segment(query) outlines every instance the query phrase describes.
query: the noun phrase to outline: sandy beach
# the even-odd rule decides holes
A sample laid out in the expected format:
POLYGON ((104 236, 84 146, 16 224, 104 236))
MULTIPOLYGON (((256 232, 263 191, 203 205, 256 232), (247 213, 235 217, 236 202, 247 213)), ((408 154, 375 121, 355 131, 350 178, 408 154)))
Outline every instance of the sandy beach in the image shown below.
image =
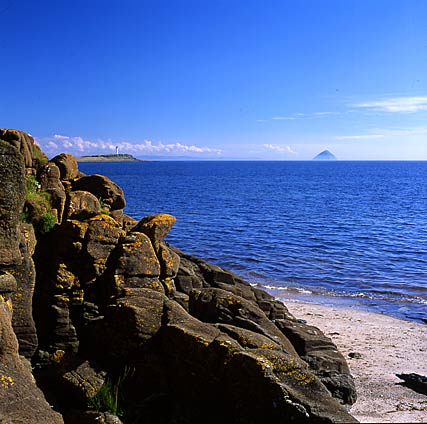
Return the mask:
POLYGON ((298 318, 306 320, 310 324, 318 327, 333 340, 347 360, 357 387, 358 399, 349 412, 361 422, 367 423, 406 422, 427 422, 427 396, 399 384, 403 381, 395 375, 402 373, 415 373, 427 376, 427 325, 397 319, 389 316, 353 309, 348 309, 297 302, 287 300, 285 303, 290 311, 298 318))

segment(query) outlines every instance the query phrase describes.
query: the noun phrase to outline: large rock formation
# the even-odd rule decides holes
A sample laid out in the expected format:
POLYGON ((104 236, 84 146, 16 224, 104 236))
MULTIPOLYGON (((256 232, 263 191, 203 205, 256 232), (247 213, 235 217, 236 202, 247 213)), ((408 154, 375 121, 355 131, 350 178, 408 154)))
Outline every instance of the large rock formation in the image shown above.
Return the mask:
MULTIPOLYGON (((21 353, 32 360, 37 380, 51 403, 62 412, 66 422, 120 422, 106 412, 119 413, 124 423, 196 423, 201 422, 262 423, 274 420, 318 423, 355 422, 342 405, 355 401, 354 385, 345 360, 336 347, 319 329, 304 324, 291 315, 283 304, 262 290, 255 288, 231 272, 179 251, 164 240, 176 220, 169 214, 150 215, 138 222, 122 212, 125 202, 123 192, 114 182, 100 175, 86 176, 81 174, 72 155, 60 154, 50 162, 28 156, 33 150, 29 136, 23 133, 0 130, 7 142, 0 141, 0 160, 13 170, 13 174, 1 173, 0 196, 0 214, 3 231, 0 235, 0 287, 4 306, 13 309, 13 322, 21 353), (36 178, 37 192, 30 196, 39 209, 34 212, 25 193, 25 175, 36 178), (54 216, 54 225, 47 225, 46 216, 54 216), (19 223, 22 211, 28 223, 19 223)), ((12 421, 12 406, 0 406, 0 419, 12 421)), ((40 395, 35 411, 43 411, 47 404, 40 395)), ((14 389, 25 391, 26 383, 15 383, 14 389)), ((0 334, 8 328, 5 320, 0 325, 0 334)), ((21 366, 19 373, 28 378, 21 366)), ((12 381, 21 381, 15 373, 12 381)), ((20 362, 15 351, 15 363, 20 362)))

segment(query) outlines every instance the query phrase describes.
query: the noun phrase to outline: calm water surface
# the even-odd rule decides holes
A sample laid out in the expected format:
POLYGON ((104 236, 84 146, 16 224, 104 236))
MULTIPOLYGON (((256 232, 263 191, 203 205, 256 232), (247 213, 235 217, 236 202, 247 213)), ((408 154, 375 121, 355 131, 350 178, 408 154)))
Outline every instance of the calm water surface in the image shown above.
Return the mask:
POLYGON ((275 296, 285 299, 298 299, 363 308, 407 319, 423 322, 427 317, 427 162, 172 162, 116 163, 80 163, 79 169, 88 174, 99 173, 109 177, 123 188, 127 202, 126 213, 138 219, 153 213, 169 213, 177 216, 177 222, 168 237, 168 241, 185 251, 237 272, 252 283, 265 287, 275 296))

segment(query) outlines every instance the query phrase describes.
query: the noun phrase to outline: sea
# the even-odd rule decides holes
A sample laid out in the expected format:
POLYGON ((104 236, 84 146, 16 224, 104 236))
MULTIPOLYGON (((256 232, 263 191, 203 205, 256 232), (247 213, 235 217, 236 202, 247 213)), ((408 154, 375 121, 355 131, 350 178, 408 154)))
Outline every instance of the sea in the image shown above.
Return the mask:
POLYGON ((79 169, 86 174, 104 174, 123 188, 127 204, 124 212, 137 219, 156 213, 170 213, 178 219, 166 240, 183 251, 235 272, 252 284, 264 288, 282 301, 301 301, 366 310, 427 324, 427 161, 335 161, 329 162, 307 161, 154 161, 119 163, 79 163, 79 169))

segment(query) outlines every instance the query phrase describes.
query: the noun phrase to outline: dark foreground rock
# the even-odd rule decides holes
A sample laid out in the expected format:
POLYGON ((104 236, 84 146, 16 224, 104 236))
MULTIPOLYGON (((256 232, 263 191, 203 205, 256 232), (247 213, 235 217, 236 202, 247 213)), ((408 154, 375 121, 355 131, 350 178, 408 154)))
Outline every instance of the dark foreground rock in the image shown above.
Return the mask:
MULTIPOLYGON (((0 207, 1 225, 5 232, 0 237, 0 290, 4 312, 13 315, 14 334, 4 319, 1 323, 0 332, 18 337, 20 353, 32 360, 35 376, 47 399, 62 414, 66 422, 181 423, 217 423, 311 422, 316 423, 355 422, 343 405, 354 403, 356 396, 354 384, 345 360, 336 347, 319 329, 302 323, 291 315, 283 303, 228 271, 182 252, 167 243, 164 239, 176 221, 168 214, 151 215, 138 222, 122 212, 125 202, 122 190, 106 177, 81 175, 73 155, 60 154, 49 163, 31 144, 31 139, 26 133, 1 131, 7 139, 0 142, 0 159, 14 170, 13 178, 5 174, 0 184, 0 207), (25 188, 35 180, 39 191, 31 194, 32 202, 41 207, 32 214, 25 188), (47 214, 55 220, 46 226, 47 214), (20 223, 21 212, 28 223, 20 223)), ((26 382, 31 373, 20 365, 16 341, 14 351, 9 351, 4 363, 13 365, 4 369, 4 383, 8 385, 11 402, 0 406, 0 417, 6 422, 13 414, 13 400, 30 387, 37 401, 32 408, 49 418, 43 422, 61 422, 61 418, 49 407, 35 385, 26 382)))

